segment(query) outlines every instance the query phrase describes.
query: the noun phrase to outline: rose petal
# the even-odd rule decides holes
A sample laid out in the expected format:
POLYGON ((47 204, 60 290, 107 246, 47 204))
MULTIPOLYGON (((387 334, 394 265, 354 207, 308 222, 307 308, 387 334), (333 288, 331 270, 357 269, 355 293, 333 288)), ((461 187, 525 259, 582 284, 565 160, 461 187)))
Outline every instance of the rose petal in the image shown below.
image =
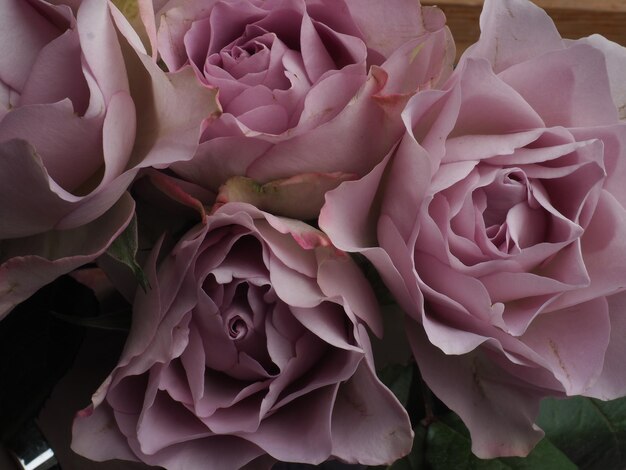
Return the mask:
POLYGON ((381 383, 368 365, 362 361, 353 376, 340 386, 332 417, 332 440, 333 446, 332 455, 344 461, 355 462, 365 465, 389 465, 408 453, 413 445, 413 435, 408 417, 405 410, 397 401, 391 392, 381 383))
POLYGON ((72 101, 75 113, 82 116, 87 108, 89 97, 89 91, 81 69, 81 52, 78 35, 75 30, 69 30, 42 48, 25 82, 20 99, 20 105, 52 103, 68 98, 72 101))
MULTIPOLYGON (((22 91, 32 67, 42 48, 63 32, 60 28, 47 18, 42 15, 31 3, 20 0, 6 0, 0 7, 0 39, 3 44, 11 44, 2 55, 0 59, 0 80, 15 90, 22 91)), ((61 16, 66 12, 64 7, 53 7, 37 2, 37 6, 49 11, 55 11, 57 15, 61 16)))
POLYGON ((541 314, 535 319, 521 339, 543 357, 549 361, 549 367, 557 379, 562 383, 567 395, 577 395, 584 394, 596 380, 602 369, 606 349, 609 343, 609 337, 611 329, 608 306, 605 298, 600 297, 591 301, 584 303, 559 311, 541 314))
POLYGON ((390 148, 400 135, 401 131, 398 120, 387 113, 371 98, 381 87, 374 76, 370 76, 366 83, 346 108, 333 119, 304 134, 293 137, 272 148, 248 167, 246 175, 258 181, 266 181, 290 176, 296 174, 311 172, 336 172, 363 174, 373 167, 390 148), (358 159, 343 157, 358 154, 358 159), (344 135, 352 135, 352 139, 345 139, 344 135))
POLYGON ((480 458, 491 458, 497 456, 525 456, 544 435, 533 423, 538 413, 542 392, 488 361, 480 352, 458 356, 445 355, 439 349, 432 346, 423 332, 419 330, 419 326, 411 323, 409 331, 410 342, 422 374, 429 387, 444 403, 461 417, 469 429, 472 439, 472 452, 480 458))
POLYGON ((377 52, 384 57, 388 57, 410 38, 414 38, 429 32, 435 31, 443 27, 445 23, 445 16, 439 8, 422 8, 419 3, 408 0, 391 0, 383 4, 375 0, 347 0, 346 4, 355 22, 363 34, 365 41, 369 48, 377 52))
POLYGON ((467 58, 486 58, 491 62, 494 72, 498 73, 515 64, 521 63, 547 52, 564 48, 561 38, 553 22, 546 12, 531 2, 520 0, 486 0, 480 18, 481 35, 478 42, 470 48, 462 57, 461 62, 467 58))
POLYGON ((302 403, 297 400, 283 407, 271 416, 263 420, 257 432, 253 434, 239 434, 244 438, 261 447, 269 454, 280 461, 299 462, 313 464, 318 464, 326 460, 330 454, 332 449, 331 428, 331 417, 333 404, 338 385, 325 387, 307 394, 302 403), (284 439, 284 436, 292 436, 297 435, 298 439, 284 439), (302 427, 301 423, 308 423, 302 427))
POLYGON ((623 373, 624 356, 626 358, 626 344, 623 340, 626 329, 626 315, 623 314, 624 310, 624 302, 626 299, 626 294, 622 293, 607 297, 610 320, 610 338, 608 348, 605 355, 602 371, 596 382, 587 390, 585 391, 585 395, 597 398, 603 400, 612 400, 626 395, 626 377, 623 373))
POLYGON ((75 191, 97 171, 102 162, 101 143, 101 118, 86 118, 77 116, 70 101, 68 99, 52 104, 24 106, 16 109, 7 115, 0 125, 0 140, 4 141, 18 138, 27 140, 39 154, 48 173, 59 185, 68 191, 75 191), (40 125, 46 125, 47 132, 40 132, 40 125))
POLYGON ((136 453, 141 456, 142 460, 149 465, 157 465, 173 470, 185 470, 191 468, 241 468, 263 454, 263 450, 255 445, 234 436, 213 436, 207 438, 195 440, 169 447, 153 455, 142 455, 138 445, 131 441, 131 446, 136 453))
POLYGON ((607 125, 617 123, 617 111, 613 102, 606 67, 606 62, 602 53, 594 48, 585 44, 577 44, 561 51, 547 52, 540 56, 509 68, 500 74, 500 78, 514 88, 524 99, 543 119, 547 127, 553 126, 580 127, 607 125))
POLYGON ((585 39, 580 41, 588 44, 600 50, 604 53, 613 100, 618 111, 620 119, 626 119, 626 87, 622 78, 626 73, 626 52, 623 46, 615 43, 598 34, 595 34, 585 39))
POLYGON ((84 59, 94 77, 97 82, 107 104, 114 94, 121 91, 130 91, 122 52, 115 28, 106 3, 95 0, 85 0, 81 4, 77 14, 77 27, 84 59))
POLYGON ((133 461, 140 461, 128 445, 126 438, 119 430, 116 425, 112 410, 103 406, 87 412, 79 413, 74 421, 72 429, 72 438, 71 449, 75 452, 96 461, 104 461, 112 458, 116 458, 133 461))
POLYGON ((20 302, 28 298, 44 285, 84 264, 91 262, 103 253, 114 239, 119 235, 130 221, 134 212, 134 202, 130 196, 125 195, 110 210, 90 223, 75 229, 64 231, 51 231, 23 239, 3 241, 3 249, 7 250, 10 257, 6 261, 1 253, 3 263, 0 266, 0 318, 20 302))

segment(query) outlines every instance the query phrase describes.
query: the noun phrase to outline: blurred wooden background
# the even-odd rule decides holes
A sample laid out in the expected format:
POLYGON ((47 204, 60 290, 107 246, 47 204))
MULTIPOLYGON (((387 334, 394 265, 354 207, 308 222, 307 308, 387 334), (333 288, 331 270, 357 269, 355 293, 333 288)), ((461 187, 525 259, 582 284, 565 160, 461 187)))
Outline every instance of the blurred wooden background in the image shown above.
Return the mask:
MULTIPOLYGON (((538 5, 545 9, 555 22, 558 29, 564 38, 575 39, 597 33, 601 34, 611 40, 626 46, 626 0, 532 0, 538 5)), ((480 32, 478 19, 482 8, 483 0, 421 0, 422 5, 437 5, 445 12, 448 24, 454 36, 457 46, 457 58, 471 44, 477 40, 480 32)))

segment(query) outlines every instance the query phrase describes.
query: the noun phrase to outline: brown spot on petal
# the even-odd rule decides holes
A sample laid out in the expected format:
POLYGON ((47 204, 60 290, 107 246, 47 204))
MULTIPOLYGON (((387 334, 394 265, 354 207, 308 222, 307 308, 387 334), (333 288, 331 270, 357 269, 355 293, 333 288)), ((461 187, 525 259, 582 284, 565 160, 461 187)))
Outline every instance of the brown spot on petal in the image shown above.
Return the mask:
POLYGON ((566 376, 569 382, 570 381, 571 382, 569 373, 559 353, 558 346, 552 339, 549 339, 548 341, 550 348, 552 352, 558 360, 559 366, 562 369, 566 376))
POLYGON ((471 366, 472 375, 472 379, 477 391, 483 398, 488 398, 482 384, 482 381, 479 375, 478 370, 478 364, 479 360, 476 356, 472 362, 472 368, 471 366))
POLYGON ((342 386, 343 390, 342 396, 344 400, 358 412, 364 419, 372 415, 368 411, 368 407, 361 397, 360 393, 356 391, 353 383, 347 382, 342 386))

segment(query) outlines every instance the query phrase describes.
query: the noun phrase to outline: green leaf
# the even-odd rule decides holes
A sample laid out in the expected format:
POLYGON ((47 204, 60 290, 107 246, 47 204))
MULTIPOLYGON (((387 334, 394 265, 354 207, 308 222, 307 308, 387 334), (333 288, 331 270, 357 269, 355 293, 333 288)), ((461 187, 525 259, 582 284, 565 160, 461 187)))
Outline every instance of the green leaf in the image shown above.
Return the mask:
POLYGON ((578 467, 547 439, 543 439, 526 458, 511 457, 485 460, 477 458, 471 451, 471 443, 467 429, 458 416, 451 413, 434 422, 428 427, 426 442, 426 459, 433 470, 447 470, 451 469, 460 470, 576 470, 578 467))
POLYGON ((626 398, 605 402, 583 397, 575 397, 565 400, 547 399, 542 402, 541 411, 538 424, 546 432, 546 436, 574 462, 583 470, 592 470, 621 469, 626 468, 626 398))
POLYGON ((118 238, 115 239, 107 251, 107 254, 116 260, 122 263, 131 269, 141 287, 145 292, 149 287, 149 283, 140 265, 137 263, 136 258, 138 247, 138 227, 136 213, 130 223, 118 238))

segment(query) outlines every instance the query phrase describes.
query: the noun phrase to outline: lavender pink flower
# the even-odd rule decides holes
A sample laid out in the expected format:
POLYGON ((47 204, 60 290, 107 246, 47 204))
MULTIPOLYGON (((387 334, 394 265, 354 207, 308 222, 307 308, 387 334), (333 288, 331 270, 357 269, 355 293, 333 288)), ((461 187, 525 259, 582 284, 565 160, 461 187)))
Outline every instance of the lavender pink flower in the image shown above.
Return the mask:
POLYGON ((581 395, 609 400, 626 394, 626 291, 626 123, 620 120, 624 115, 626 49, 599 37, 576 41, 563 41, 548 15, 527 0, 487 0, 481 16, 481 39, 463 55, 453 75, 440 90, 426 90, 412 97, 403 113, 407 133, 384 161, 360 181, 344 183, 328 195, 319 223, 339 248, 364 253, 376 266, 408 316, 408 334, 416 360, 427 384, 470 428, 473 452, 482 458, 527 454, 544 433, 534 424, 542 397, 581 395))
MULTIPOLYGON (((300 182, 306 181, 323 196, 329 181, 334 181, 334 187, 342 181, 365 173, 381 160, 402 132, 399 112, 408 98, 417 90, 434 86, 449 75, 454 54, 454 47, 441 10, 423 7, 415 0, 366 1, 362 0, 199 0, 190 2, 141 0, 140 5, 153 48, 171 71, 192 67, 199 82, 218 89, 223 114, 205 129, 199 149, 193 160, 171 166, 183 178, 215 191, 232 176, 245 176, 261 184, 276 180, 304 175, 300 182), (318 188, 315 177, 323 181, 318 188)), ((294 204, 287 212, 295 212, 299 204, 294 204)))
POLYGON ((167 77, 147 55, 137 35, 119 12, 105 0, 62 1, 24 0, 5 0, 0 5, 0 40, 5 46, 0 65, 0 317, 54 278, 96 258, 124 228, 132 216, 134 204, 125 191, 141 167, 165 166, 173 161, 189 159, 196 150, 201 119, 218 110, 213 93, 199 86, 189 70, 167 77))
POLYGON ((382 328, 375 297, 365 278, 350 257, 332 247, 324 234, 300 221, 272 216, 244 203, 227 203, 185 235, 168 255, 155 248, 146 267, 152 289, 136 294, 132 330, 118 365, 93 397, 93 406, 79 414, 74 423, 73 450, 94 460, 121 459, 141 461, 173 470, 195 468, 266 468, 276 460, 316 464, 331 458, 370 465, 388 464, 408 453, 412 444, 412 431, 406 411, 376 376, 366 326, 379 335, 382 328))

